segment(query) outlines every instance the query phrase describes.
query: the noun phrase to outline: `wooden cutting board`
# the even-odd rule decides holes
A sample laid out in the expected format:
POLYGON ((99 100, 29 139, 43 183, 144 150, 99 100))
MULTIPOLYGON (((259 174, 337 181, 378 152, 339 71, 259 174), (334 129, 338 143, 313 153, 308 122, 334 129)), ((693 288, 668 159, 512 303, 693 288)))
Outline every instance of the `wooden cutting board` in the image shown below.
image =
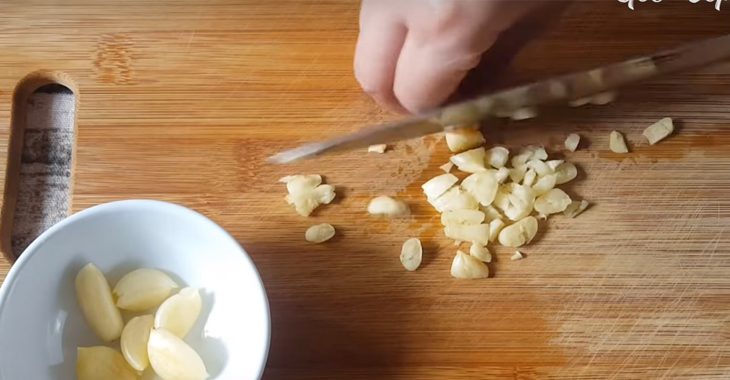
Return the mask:
MULTIPOLYGON (((155 198, 179 203, 204 213, 232 233, 251 254, 262 276, 270 299, 273 328, 266 378, 409 378, 420 379, 495 378, 730 378, 730 65, 664 79, 624 93, 617 103, 603 107, 589 107, 525 122, 488 125, 489 141, 515 147, 529 143, 542 144, 559 154, 566 134, 579 131, 589 143, 585 149, 564 155, 580 166, 580 177, 567 189, 595 205, 577 219, 550 218, 522 261, 510 262, 511 251, 498 248, 493 279, 460 282, 448 276, 455 246, 442 236, 437 216, 420 195, 420 184, 437 173, 449 156, 439 136, 400 143, 384 156, 352 152, 281 167, 265 165, 263 158, 281 149, 393 118, 361 93, 352 75, 352 55, 357 32, 358 3, 354 1, 149 2, 80 0, 66 2, 3 2, 0 7, 0 146, 6 153, 12 90, 22 77, 38 68, 63 71, 76 83, 78 95, 78 140, 73 211, 122 198, 155 198), (338 188, 338 200, 309 219, 298 217, 284 201, 284 187, 275 181, 284 174, 319 173, 338 188), (364 211, 369 198, 383 194, 398 195, 412 204, 413 218, 391 222, 369 218, 364 211), (405 273, 397 259, 403 240, 418 235, 425 244, 425 265, 415 273, 405 273), (657 146, 647 146, 640 134, 647 125, 667 115, 677 119, 678 133, 657 146), (329 222, 338 227, 337 239, 322 245, 308 245, 302 237, 309 224, 329 222), (618 156, 607 151, 607 135, 615 129, 626 133, 633 152, 618 156)), ((617 1, 607 0, 575 3, 556 26, 525 49, 493 85, 500 86, 600 64, 702 38, 730 32, 729 3, 718 13, 711 4, 682 1, 638 3, 636 12, 617 1)), ((10 263, 0 263, 0 278, 4 277, 10 263)))

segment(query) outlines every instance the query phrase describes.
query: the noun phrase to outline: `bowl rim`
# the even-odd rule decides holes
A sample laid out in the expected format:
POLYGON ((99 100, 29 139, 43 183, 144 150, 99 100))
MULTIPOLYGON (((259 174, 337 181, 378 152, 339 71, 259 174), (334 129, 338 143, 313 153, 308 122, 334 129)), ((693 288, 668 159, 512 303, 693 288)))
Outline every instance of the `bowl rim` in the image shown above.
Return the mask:
POLYGON ((265 287, 260 274, 249 254, 234 237, 219 225, 206 216, 190 208, 170 202, 150 199, 131 199, 108 202, 92 206, 69 216, 47 229, 31 243, 11 266, 0 288, 0 315, 6 307, 8 296, 22 270, 38 247, 66 226, 101 212, 110 212, 128 209, 145 209, 154 208, 195 218, 221 233, 227 239, 238 247, 245 261, 251 268, 259 285, 258 290, 258 295, 263 302, 265 316, 264 320, 265 336, 265 346, 257 377, 261 378, 265 369, 268 358, 271 342, 271 320, 270 307, 265 287))

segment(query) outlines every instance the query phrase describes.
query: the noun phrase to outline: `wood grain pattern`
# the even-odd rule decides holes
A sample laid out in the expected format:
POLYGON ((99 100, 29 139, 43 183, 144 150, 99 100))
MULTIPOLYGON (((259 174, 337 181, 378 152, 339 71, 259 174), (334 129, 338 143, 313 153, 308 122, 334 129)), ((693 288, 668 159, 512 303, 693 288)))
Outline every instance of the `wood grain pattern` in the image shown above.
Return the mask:
MULTIPOLYGON (((24 75, 39 68, 65 71, 78 86, 79 110, 74 211, 107 201, 131 198, 156 198, 180 203, 206 214, 233 234, 251 254, 266 284, 273 321, 272 346, 265 377, 274 379, 301 378, 519 378, 730 378, 730 171, 730 66, 726 65, 661 80, 623 94, 615 105, 547 115, 534 121, 487 126, 489 140, 511 146, 538 142, 558 152, 566 134, 578 131, 591 146, 567 157, 581 165, 581 178, 569 187, 570 193, 589 199, 596 204, 578 219, 551 218, 523 261, 509 262, 510 251, 498 249, 494 278, 484 281, 455 281, 447 274, 455 247, 442 236, 437 217, 420 196, 419 183, 436 174, 449 155, 437 136, 399 144, 385 156, 352 152, 283 167, 267 166, 262 159, 283 148, 393 118, 373 105, 353 80, 351 59, 357 32, 356 1, 193 2, 81 1, 0 3, 0 150, 6 152, 12 90, 24 75), (283 202, 284 188, 275 179, 293 173, 319 173, 338 188, 338 202, 319 210, 311 220, 299 217, 283 202), (364 210, 368 199, 379 194, 396 194, 413 204, 413 217, 396 223, 368 218, 364 210), (409 236, 420 236, 425 246, 425 265, 417 272, 405 273, 397 259, 401 243, 409 236), (679 120, 678 133, 657 146, 648 147, 640 136, 644 126, 666 115, 679 120), (324 245, 307 245, 302 238, 306 227, 324 221, 338 227, 338 237, 324 245), (614 128, 626 133, 633 152, 622 156, 607 151, 607 136, 614 128)), ((532 42, 492 85, 501 86, 599 64, 730 31, 727 9, 717 13, 710 5, 681 1, 643 4, 633 13, 615 0, 576 2, 547 34, 532 42)), ((0 261, 0 273, 6 273, 10 264, 0 261)))

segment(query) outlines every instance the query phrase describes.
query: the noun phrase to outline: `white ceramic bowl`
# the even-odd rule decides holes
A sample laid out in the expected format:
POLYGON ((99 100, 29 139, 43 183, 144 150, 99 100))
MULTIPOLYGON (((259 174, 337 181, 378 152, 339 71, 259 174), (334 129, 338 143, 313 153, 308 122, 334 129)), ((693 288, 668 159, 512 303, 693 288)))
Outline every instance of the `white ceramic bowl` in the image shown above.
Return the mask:
POLYGON ((112 286, 124 273, 139 267, 160 268, 185 285, 202 288, 203 311, 196 325, 185 340, 202 355, 212 379, 253 379, 261 376, 268 352, 270 333, 269 309, 263 285, 252 261, 236 241, 220 227, 202 215, 183 207, 159 201, 131 200, 105 204, 82 211, 53 226, 30 245, 11 269, 0 291, 0 380, 34 379, 75 379, 76 347, 102 344, 88 328, 75 299, 74 281, 77 271, 88 262, 93 262, 105 273, 112 286))

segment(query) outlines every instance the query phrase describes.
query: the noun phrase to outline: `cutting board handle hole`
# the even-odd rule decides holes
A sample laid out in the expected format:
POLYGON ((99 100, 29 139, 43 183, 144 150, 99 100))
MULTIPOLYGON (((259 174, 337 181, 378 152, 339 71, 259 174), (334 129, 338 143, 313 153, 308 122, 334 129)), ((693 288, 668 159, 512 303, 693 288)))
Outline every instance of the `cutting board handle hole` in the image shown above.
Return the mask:
POLYGON ((77 130, 76 123, 76 113, 78 106, 78 92, 75 84, 67 74, 53 71, 37 71, 28 75, 19 82, 13 94, 6 174, 2 206, 0 210, 0 248, 4 256, 14 261, 35 238, 48 228, 70 214, 72 194, 77 130))

